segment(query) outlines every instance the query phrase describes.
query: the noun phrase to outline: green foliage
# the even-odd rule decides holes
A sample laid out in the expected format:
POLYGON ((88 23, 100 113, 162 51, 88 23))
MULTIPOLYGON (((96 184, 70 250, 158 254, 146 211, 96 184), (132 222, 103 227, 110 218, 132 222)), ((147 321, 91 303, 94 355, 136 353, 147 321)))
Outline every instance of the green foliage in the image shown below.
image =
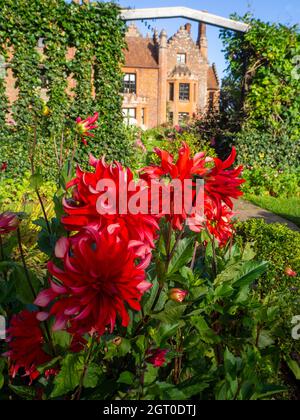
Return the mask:
POLYGON ((297 70, 297 57, 300 53, 300 37, 298 27, 289 27, 279 24, 264 23, 247 15, 243 18, 235 16, 235 18, 242 19, 252 26, 246 34, 241 34, 226 30, 221 31, 221 36, 228 65, 228 75, 224 83, 221 109, 232 134, 228 141, 237 145, 240 161, 247 165, 261 164, 279 168, 299 165, 300 147, 300 121, 299 117, 300 109, 300 87, 297 70))
POLYGON ((261 195, 268 195, 274 197, 288 198, 293 197, 298 197, 300 194, 300 173, 299 169, 293 169, 281 171, 262 165, 243 170, 243 177, 246 181, 243 186, 243 190, 246 194, 261 195))
POLYGON ((178 151, 182 144, 182 142, 186 142, 190 148, 192 155, 204 150, 210 156, 216 156, 214 149, 210 146, 210 142, 191 126, 180 127, 174 128, 161 126, 161 127, 150 129, 143 132, 135 128, 128 128, 127 131, 130 141, 135 150, 135 156, 134 160, 131 160, 131 167, 137 168, 157 161, 157 157, 153 151, 154 148, 160 148, 166 150, 174 156, 174 160, 178 158, 178 151), (142 150, 136 143, 137 138, 141 140, 146 150, 142 150))
MULTIPOLYGON (((108 159, 116 158, 124 162, 128 161, 130 157, 127 138, 124 132, 121 111, 121 98, 119 94, 121 83, 121 72, 120 65, 123 59, 125 24, 119 17, 119 7, 113 3, 98 3, 78 5, 60 0, 34 0, 28 4, 22 0, 0 0, 0 40, 7 40, 1 46, 0 54, 8 59, 10 49, 15 50, 10 64, 18 90, 18 99, 14 102, 12 112, 9 117, 12 123, 5 121, 8 105, 4 87, 4 80, 0 78, 0 160, 8 162, 8 176, 22 176, 26 170, 30 169, 29 160, 35 146, 35 161, 42 174, 53 179, 57 174, 57 167, 62 141, 64 150, 73 149, 74 143, 73 126, 69 123, 79 116, 86 117, 94 111, 99 111, 99 129, 84 152, 91 152, 97 156, 105 154, 108 159), (37 48, 39 39, 43 39, 45 47, 43 51, 37 48), (71 77, 75 82, 74 86, 68 84, 71 77), (75 57, 71 59, 71 53, 75 51, 75 57)), ((82 145, 79 155, 81 160, 83 151, 82 145)))
POLYGON ((279 224, 268 224, 259 219, 251 219, 238 225, 237 231, 238 235, 244 242, 248 241, 253 243, 255 253, 265 260, 269 261, 269 270, 264 282, 264 286, 266 290, 273 285, 282 289, 288 288, 293 280, 284 274, 286 267, 293 267, 293 270, 300 273, 300 233, 292 231, 286 226, 279 224))
POLYGON ((236 146, 238 153, 238 162, 248 166, 266 166, 281 170, 283 169, 288 170, 292 167, 296 168, 299 167, 300 146, 300 139, 292 140, 286 129, 282 126, 282 133, 279 135, 265 131, 260 131, 256 129, 244 129, 237 133, 229 137, 229 141, 236 146))

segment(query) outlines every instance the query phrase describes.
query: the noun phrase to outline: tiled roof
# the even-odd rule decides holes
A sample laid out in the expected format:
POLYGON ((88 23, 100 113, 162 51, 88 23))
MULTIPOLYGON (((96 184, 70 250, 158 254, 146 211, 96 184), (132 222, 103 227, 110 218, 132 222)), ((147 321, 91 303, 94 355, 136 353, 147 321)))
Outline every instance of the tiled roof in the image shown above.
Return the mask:
POLYGON ((157 48, 156 46, 151 38, 135 37, 126 37, 126 40, 128 48, 124 51, 125 59, 125 66, 130 67, 143 67, 158 68, 158 63, 157 48))

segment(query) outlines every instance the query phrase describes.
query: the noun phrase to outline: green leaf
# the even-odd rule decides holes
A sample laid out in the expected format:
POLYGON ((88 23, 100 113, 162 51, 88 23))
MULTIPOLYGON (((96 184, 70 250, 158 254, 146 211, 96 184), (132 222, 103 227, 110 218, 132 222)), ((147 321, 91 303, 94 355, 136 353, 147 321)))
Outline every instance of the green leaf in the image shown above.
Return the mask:
POLYGON ((189 238, 185 238, 180 241, 179 242, 175 251, 174 255, 171 260, 168 267, 168 275, 174 274, 174 273, 178 271, 184 266, 191 261, 193 253, 193 246, 194 238, 190 237, 189 238))
POLYGON ((221 273, 217 276, 214 283, 217 287, 225 282, 229 283, 232 287, 237 288, 251 285, 258 278, 267 270, 268 264, 267 262, 247 261, 241 261, 228 267, 221 273))
POLYGON ((41 174, 39 173, 34 173, 30 178, 30 186, 34 189, 36 190, 40 188, 43 184, 43 179, 41 174))
POLYGON ((117 382, 120 383, 126 384, 128 385, 132 385, 134 383, 135 377, 133 373, 128 371, 125 371, 121 373, 117 382))
POLYGON ((100 366, 94 363, 90 363, 88 367, 84 376, 83 382, 83 386, 87 388, 94 388, 98 385, 99 379, 104 375, 100 366))
POLYGON ((35 388, 31 387, 23 386, 17 386, 10 384, 9 383, 9 388, 17 395, 22 398, 26 400, 32 400, 35 398, 36 394, 35 388))
POLYGON ((83 371, 84 361, 83 355, 79 354, 75 354, 71 353, 73 354, 69 354, 63 359, 60 372, 54 379, 54 388, 51 394, 51 398, 55 398, 66 394, 75 389, 79 385, 81 376, 83 371))
POLYGON ((259 348, 263 349, 272 345, 273 343, 274 345, 274 340, 272 337, 270 332, 265 330, 261 330, 259 335, 258 346, 259 348))
POLYGON ((172 324, 178 322, 178 321, 183 315, 188 305, 169 301, 164 310, 157 314, 153 315, 152 314, 152 318, 157 319, 163 322, 163 323, 172 324))
POLYGON ((286 360, 289 367, 293 373, 296 379, 299 380, 300 380, 300 366, 296 361, 291 359, 290 357, 286 357, 286 360))
POLYGON ((52 332, 52 336, 53 342, 55 346, 59 346, 62 349, 68 349, 72 340, 72 335, 65 331, 54 331, 56 332, 52 332))
POLYGON ((147 364, 144 375, 144 384, 147 385, 148 385, 154 382, 158 374, 159 369, 155 367, 151 364, 147 363, 147 364))

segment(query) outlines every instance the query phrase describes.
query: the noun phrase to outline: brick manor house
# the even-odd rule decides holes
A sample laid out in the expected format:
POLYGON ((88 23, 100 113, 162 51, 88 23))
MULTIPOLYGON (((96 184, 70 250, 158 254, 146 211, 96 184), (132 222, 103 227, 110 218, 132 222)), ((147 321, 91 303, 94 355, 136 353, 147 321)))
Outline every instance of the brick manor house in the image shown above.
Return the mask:
POLYGON ((208 47, 205 24, 199 22, 198 37, 196 43, 192 40, 191 31, 191 23, 184 25, 169 40, 164 30, 159 34, 155 31, 152 39, 149 35, 143 37, 134 24, 130 24, 126 34, 127 48, 125 52, 125 64, 122 69, 124 74, 122 91, 123 99, 122 109, 125 123, 145 128, 151 128, 167 122, 175 125, 187 120, 195 114, 208 112, 213 109, 218 109, 219 103, 220 87, 215 65, 210 66, 208 60, 208 47))

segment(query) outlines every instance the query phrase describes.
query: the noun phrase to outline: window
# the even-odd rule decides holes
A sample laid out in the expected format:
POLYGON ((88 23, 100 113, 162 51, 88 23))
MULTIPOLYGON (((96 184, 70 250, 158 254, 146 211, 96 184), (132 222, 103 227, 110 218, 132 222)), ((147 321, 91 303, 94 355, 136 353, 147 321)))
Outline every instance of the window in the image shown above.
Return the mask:
POLYGON ((179 123, 184 123, 188 121, 189 117, 189 113, 185 112, 179 112, 178 117, 179 123))
POLYGON ((174 116, 173 112, 169 112, 168 115, 168 122, 171 124, 173 124, 174 120, 174 116))
POLYGON ((187 83, 180 83, 179 86, 179 100, 182 101, 189 101, 190 97, 190 85, 187 83))
POLYGON ((186 64, 186 54, 182 53, 178 53, 177 56, 177 63, 180 64, 186 64))
POLYGON ((174 101, 174 83, 170 83, 169 86, 169 99, 170 101, 174 101))
POLYGON ((123 108, 122 110, 124 123, 128 126, 131 125, 136 125, 136 108, 123 108))
POLYGON ((123 79, 123 93, 136 93, 136 74, 132 73, 125 73, 123 79))

